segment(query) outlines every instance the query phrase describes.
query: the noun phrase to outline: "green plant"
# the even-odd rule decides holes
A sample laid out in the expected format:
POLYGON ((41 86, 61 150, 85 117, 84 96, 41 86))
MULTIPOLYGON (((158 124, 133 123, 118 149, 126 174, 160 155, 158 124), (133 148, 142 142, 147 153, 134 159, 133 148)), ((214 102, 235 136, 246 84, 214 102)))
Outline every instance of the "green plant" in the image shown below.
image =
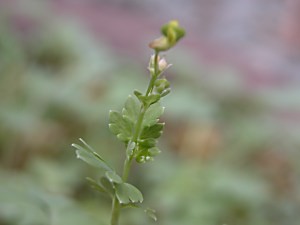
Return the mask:
MULTIPOLYGON (((150 73, 151 77, 147 90, 144 95, 139 91, 135 90, 134 94, 136 98, 129 96, 126 101, 122 112, 110 111, 109 118, 109 130, 121 141, 126 145, 126 155, 123 172, 122 176, 119 176, 113 168, 91 147, 87 144, 84 140, 80 139, 83 145, 71 144, 76 150, 77 157, 81 159, 90 165, 104 170, 104 176, 98 181, 91 178, 86 178, 93 187, 100 192, 107 193, 112 199, 112 204, 111 225, 117 225, 120 213, 120 208, 129 206, 138 207, 143 200, 143 195, 136 187, 131 184, 127 183, 127 181, 132 163, 134 159, 139 163, 143 163, 152 161, 154 157, 160 153, 160 150, 156 147, 157 139, 161 136, 164 124, 159 122, 159 117, 163 114, 164 108, 160 105, 160 100, 170 92, 170 85, 167 79, 161 76, 170 65, 160 56, 160 52, 168 50, 172 47, 185 35, 185 31, 179 25, 177 21, 173 20, 168 23, 161 28, 162 37, 154 40, 148 46, 154 50, 154 55, 151 56, 148 69, 150 73)), ((147 208, 145 212, 156 221, 155 211, 147 208)))

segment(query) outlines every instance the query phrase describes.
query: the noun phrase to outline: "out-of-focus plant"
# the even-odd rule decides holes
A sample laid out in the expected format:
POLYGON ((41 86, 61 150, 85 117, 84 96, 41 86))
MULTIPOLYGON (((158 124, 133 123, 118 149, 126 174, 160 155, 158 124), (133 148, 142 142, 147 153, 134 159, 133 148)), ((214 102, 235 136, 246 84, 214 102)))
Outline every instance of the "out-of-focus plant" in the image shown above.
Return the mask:
MULTIPOLYGON (((91 178, 86 178, 93 187, 100 192, 107 193, 112 199, 112 204, 111 225, 117 225, 119 220, 120 209, 124 207, 136 207, 141 208, 138 204, 143 202, 143 196, 139 189, 127 182, 131 166, 134 160, 138 163, 145 163, 153 160, 160 152, 156 145, 158 139, 162 134, 164 123, 159 122, 159 118, 163 113, 164 109, 161 105, 160 100, 170 92, 170 84, 168 80, 161 76, 170 65, 164 58, 160 56, 160 52, 168 50, 176 44, 185 34, 184 29, 180 27, 177 21, 173 20, 168 23, 161 28, 162 37, 154 40, 148 46, 154 50, 154 55, 151 56, 148 68, 150 75, 150 82, 144 95, 139 91, 135 90, 134 94, 136 98, 129 96, 126 101, 122 112, 110 111, 109 116, 109 129, 126 146, 126 154, 123 171, 123 175, 118 175, 116 171, 91 147, 81 138, 82 146, 73 143, 72 145, 76 150, 77 157, 81 159, 90 165, 99 168, 104 172, 104 176, 101 177, 99 181, 91 178)), ((155 211, 149 208, 144 210, 152 219, 156 220, 155 211)))

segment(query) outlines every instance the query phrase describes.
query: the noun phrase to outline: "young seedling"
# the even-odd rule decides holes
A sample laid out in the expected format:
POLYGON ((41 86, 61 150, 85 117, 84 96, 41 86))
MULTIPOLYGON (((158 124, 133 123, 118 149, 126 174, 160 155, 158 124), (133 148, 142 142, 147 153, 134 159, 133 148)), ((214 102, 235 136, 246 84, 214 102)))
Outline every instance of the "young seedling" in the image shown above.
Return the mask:
MULTIPOLYGON (((174 46, 185 34, 184 29, 180 27, 177 21, 173 20, 163 26, 161 29, 162 36, 148 44, 154 50, 154 54, 151 56, 148 68, 150 75, 149 85, 144 94, 136 90, 134 92, 134 97, 129 95, 121 112, 115 111, 110 111, 109 116, 109 129, 119 140, 125 144, 126 154, 123 171, 123 175, 118 175, 114 169, 90 146, 84 140, 79 139, 83 145, 71 144, 76 150, 77 157, 92 166, 103 170, 105 175, 97 181, 91 178, 86 178, 92 187, 101 192, 108 194, 112 199, 111 225, 117 225, 119 220, 120 209, 127 206, 140 207, 139 204, 143 202, 143 195, 134 185, 127 183, 127 181, 133 160, 139 163, 145 163, 153 160, 155 156, 161 152, 157 147, 157 140, 162 134, 164 123, 159 122, 159 118, 163 113, 164 109, 161 105, 160 100, 170 92, 170 85, 168 80, 162 76, 165 71, 170 66, 164 58, 160 56, 160 52, 166 51, 174 46)), ((155 211, 147 208, 145 211, 152 219, 156 220, 155 211)))

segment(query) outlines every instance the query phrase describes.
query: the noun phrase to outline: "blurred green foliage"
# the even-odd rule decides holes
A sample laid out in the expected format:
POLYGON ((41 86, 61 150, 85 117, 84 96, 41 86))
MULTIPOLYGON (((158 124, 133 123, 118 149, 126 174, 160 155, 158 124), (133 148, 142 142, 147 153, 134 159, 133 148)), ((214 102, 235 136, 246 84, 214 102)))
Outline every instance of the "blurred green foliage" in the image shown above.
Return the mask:
MULTIPOLYGON (((115 53, 100 40, 95 40, 82 28, 70 22, 52 21, 40 18, 39 26, 26 35, 9 25, 9 17, 2 19, 0 37, 0 161, 1 165, 0 180, 0 225, 36 225, 51 224, 56 225, 107 224, 106 218, 110 210, 110 200, 90 189, 83 178, 94 173, 90 168, 76 159, 70 145, 82 136, 92 145, 109 161, 116 165, 120 165, 124 158, 123 148, 108 131, 108 110, 114 108, 121 108, 124 101, 133 88, 146 84, 143 67, 115 53)), ((166 108, 166 114, 163 118, 167 123, 161 146, 162 156, 141 171, 134 168, 131 181, 145 193, 146 204, 157 209, 160 224, 171 225, 194 224, 207 225, 222 224, 233 225, 237 224, 252 225, 296 225, 300 220, 298 211, 300 207, 299 190, 299 141, 296 135, 284 135, 275 123, 268 117, 270 110, 265 101, 259 100, 254 96, 247 96, 238 88, 239 82, 231 78, 231 72, 221 71, 208 71, 205 67, 200 71, 195 65, 199 63, 183 50, 172 59, 175 65, 185 65, 172 70, 177 73, 172 79, 172 93, 164 104, 166 108), (216 80, 209 80, 202 74, 208 74, 216 80)), ((153 224, 140 211, 123 213, 123 225, 153 224)))

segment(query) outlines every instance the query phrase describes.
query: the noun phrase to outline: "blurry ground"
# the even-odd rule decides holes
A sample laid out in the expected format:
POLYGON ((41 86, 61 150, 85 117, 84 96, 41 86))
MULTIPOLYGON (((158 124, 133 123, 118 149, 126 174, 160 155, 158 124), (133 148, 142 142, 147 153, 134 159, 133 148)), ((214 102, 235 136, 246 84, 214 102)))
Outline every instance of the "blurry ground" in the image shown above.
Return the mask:
MULTIPOLYGON (((76 159, 70 145, 81 136, 97 149, 100 154, 119 169, 124 156, 123 148, 107 130, 108 109, 120 109, 126 97, 134 88, 147 86, 146 68, 151 51, 147 47, 149 41, 158 36, 159 26, 175 17, 187 30, 187 36, 176 48, 167 54, 167 60, 175 65, 167 72, 172 84, 172 93, 165 102, 166 112, 163 118, 167 125, 160 143, 163 152, 159 159, 145 166, 135 165, 131 180, 145 193, 146 205, 158 210, 159 224, 170 225, 213 225, 217 224, 274 225, 297 225, 299 220, 300 199, 299 190, 300 78, 300 30, 299 25, 300 5, 298 0, 273 1, 269 0, 222 1, 208 0, 171 1, 103 0, 52 0, 44 1, 0 0, 0 217, 0 225, 52 225, 107 224, 110 202, 90 189, 84 180, 86 176, 98 177, 96 173, 76 159)), ((125 211, 122 224, 153 224, 142 213, 125 211)))

